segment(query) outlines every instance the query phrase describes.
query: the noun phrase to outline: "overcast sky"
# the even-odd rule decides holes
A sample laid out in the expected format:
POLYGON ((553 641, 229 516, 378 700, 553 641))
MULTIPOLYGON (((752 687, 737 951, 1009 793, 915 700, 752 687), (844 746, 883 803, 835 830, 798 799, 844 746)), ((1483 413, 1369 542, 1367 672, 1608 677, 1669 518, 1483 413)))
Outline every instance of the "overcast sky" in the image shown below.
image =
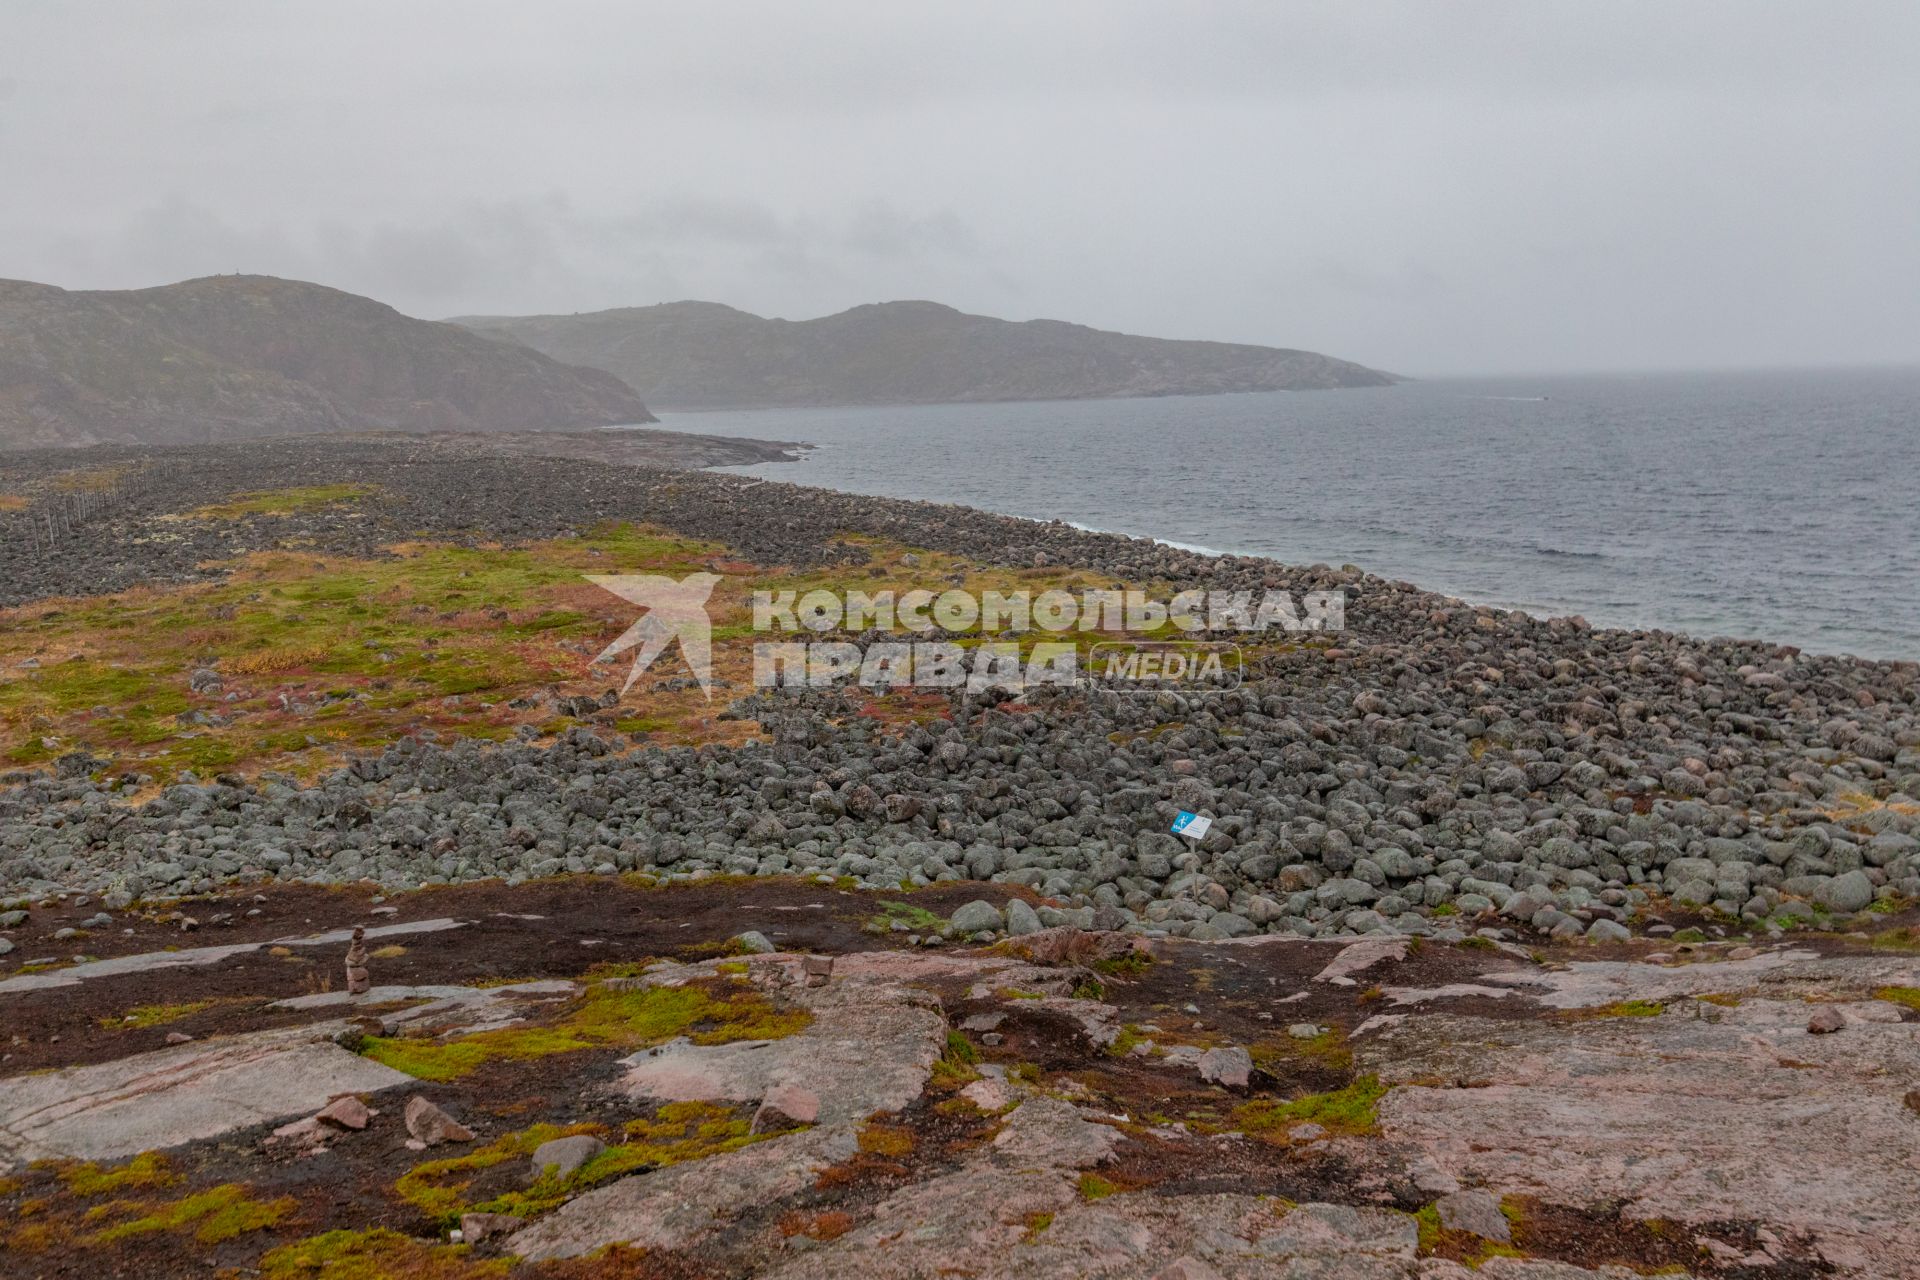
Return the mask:
POLYGON ((1920 4, 1706 0, 1202 2, 777 3, 344 2, 4 0, 0 8, 0 274, 77 287, 132 287, 233 270, 297 276, 376 296, 414 315, 585 310, 697 297, 799 319, 874 300, 921 297, 1010 318, 1053 317, 1148 334, 1299 345, 1411 374, 1920 361, 1920 4))

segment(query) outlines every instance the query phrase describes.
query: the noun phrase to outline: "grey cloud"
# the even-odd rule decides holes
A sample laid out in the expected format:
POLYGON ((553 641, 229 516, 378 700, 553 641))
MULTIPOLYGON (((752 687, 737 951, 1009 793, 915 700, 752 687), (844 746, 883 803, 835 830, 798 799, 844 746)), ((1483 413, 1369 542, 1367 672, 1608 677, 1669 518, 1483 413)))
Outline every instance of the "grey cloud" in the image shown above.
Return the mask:
POLYGON ((588 309, 699 296, 789 317, 818 315, 863 301, 920 296, 1016 318, 1049 316, 1141 332, 1307 346, 1409 373, 1920 359, 1920 151, 1909 136, 1920 113, 1920 7, 1906 1, 1588 0, 1195 0, 1064 0, 1020 7, 837 0, 801 5, 602 2, 172 0, 167 5, 0 5, 0 171, 0 273, 83 287, 132 286, 233 269, 296 275, 379 296, 415 314, 588 309))
POLYGON ((134 286, 243 270, 310 279, 378 297, 426 316, 511 307, 572 310, 681 298, 694 283, 674 267, 677 261, 696 257, 705 271, 702 285, 723 298, 795 291, 781 306, 804 313, 814 290, 861 297, 862 263, 914 257, 949 258, 971 254, 972 236, 951 213, 914 214, 872 203, 838 217, 784 220, 752 203, 667 199, 609 217, 583 214, 561 199, 471 205, 436 223, 359 225, 336 218, 301 224, 242 225, 180 198, 143 210, 104 234, 49 236, 43 252, 59 281, 74 287, 134 286))
POLYGON ((925 253, 972 257, 977 246, 970 228, 951 212, 943 211, 927 214, 915 214, 900 210, 885 201, 877 200, 861 205, 849 220, 840 242, 854 251, 885 258, 909 258, 925 253))

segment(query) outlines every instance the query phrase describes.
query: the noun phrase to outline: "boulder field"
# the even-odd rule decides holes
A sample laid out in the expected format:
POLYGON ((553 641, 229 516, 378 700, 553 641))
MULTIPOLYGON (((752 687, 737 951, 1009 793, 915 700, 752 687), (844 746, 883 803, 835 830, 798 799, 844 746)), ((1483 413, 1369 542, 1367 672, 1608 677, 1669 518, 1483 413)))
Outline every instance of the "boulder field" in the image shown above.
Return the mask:
MULTIPOLYGON (((212 647, 144 677, 138 710, 178 704, 180 723, 131 718, 60 667, 113 628, 69 636, 45 604, 26 607, 0 690, 30 720, 37 688, 58 686, 64 717, 13 749, 31 767, 0 775, 0 885, 22 900, 75 891, 110 900, 202 893, 231 880, 407 886, 571 874, 800 874, 881 886, 981 879, 1031 888, 1060 911, 1169 936, 1532 933, 1607 942, 1648 926, 1712 923, 1753 932, 1862 927, 1920 893, 1920 667, 1804 653, 1785 645, 1588 628, 1584 622, 1476 607, 1356 570, 1212 556, 1050 524, 687 471, 315 440, 168 454, 179 476, 82 526, 65 546, 35 553, 29 519, 0 515, 15 596, 91 595, 136 583, 217 582, 249 554, 294 548, 374 565, 438 536, 482 555, 620 520, 720 549, 706 561, 767 586, 803 570, 904 589, 916 574, 1055 574, 1174 588, 1343 593, 1346 629, 1267 638, 1235 687, 1124 693, 1086 686, 970 695, 963 690, 721 689, 713 706, 668 724, 647 714, 689 687, 665 672, 626 694, 584 639, 552 653, 575 670, 512 698, 522 723, 489 722, 490 739, 430 727, 488 699, 494 653, 431 666, 432 649, 500 622, 357 659, 408 664, 343 686, 352 652, 299 652, 296 631, 253 664, 212 647), (276 716, 264 741, 322 743, 329 717, 421 687, 441 694, 333 769, 307 759, 298 777, 248 764, 243 751, 214 741, 200 770, 142 771, 143 743, 173 741, 178 761, 228 718, 239 687, 276 716), (268 510, 220 498, 325 480, 358 487, 354 501, 268 510), (1202 840, 1169 834, 1179 809, 1214 819, 1202 840), (244 513, 182 520, 174 511, 244 513)), ((367 627, 487 605, 480 599, 368 608, 367 627)), ((239 609, 293 589, 275 584, 193 620, 214 637, 239 609)), ((24 455, 12 484, 47 484, 48 456, 24 455)), ((349 571, 338 569, 318 610, 352 598, 349 571)), ((511 625, 579 626, 579 606, 511 625)), ((444 569, 481 582, 486 560, 444 569)))

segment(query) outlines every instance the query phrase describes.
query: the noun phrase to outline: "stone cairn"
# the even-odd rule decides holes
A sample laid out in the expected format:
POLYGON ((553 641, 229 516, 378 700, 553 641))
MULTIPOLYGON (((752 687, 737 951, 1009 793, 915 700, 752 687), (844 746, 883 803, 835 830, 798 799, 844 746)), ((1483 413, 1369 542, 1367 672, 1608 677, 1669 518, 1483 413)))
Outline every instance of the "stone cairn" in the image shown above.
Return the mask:
POLYGON ((364 939, 364 927, 355 927, 346 956, 346 972, 348 993, 355 996, 367 993, 371 985, 368 967, 368 954, 364 939))

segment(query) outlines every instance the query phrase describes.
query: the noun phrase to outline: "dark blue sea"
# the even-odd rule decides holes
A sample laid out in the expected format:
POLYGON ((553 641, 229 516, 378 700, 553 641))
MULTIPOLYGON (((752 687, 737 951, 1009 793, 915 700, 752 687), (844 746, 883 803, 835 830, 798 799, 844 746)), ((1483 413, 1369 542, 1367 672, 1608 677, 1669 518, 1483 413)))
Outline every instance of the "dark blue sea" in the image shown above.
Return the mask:
POLYGON ((1304 562, 1351 563, 1457 597, 1547 615, 1579 612, 1597 625, 1653 626, 1707 636, 1755 637, 1868 657, 1920 658, 1920 369, 1429 380, 1380 389, 1124 400, 666 414, 667 428, 808 442, 816 446, 802 461, 745 469, 770 478, 878 495, 935 500, 1160 539, 1178 545, 1304 562))

